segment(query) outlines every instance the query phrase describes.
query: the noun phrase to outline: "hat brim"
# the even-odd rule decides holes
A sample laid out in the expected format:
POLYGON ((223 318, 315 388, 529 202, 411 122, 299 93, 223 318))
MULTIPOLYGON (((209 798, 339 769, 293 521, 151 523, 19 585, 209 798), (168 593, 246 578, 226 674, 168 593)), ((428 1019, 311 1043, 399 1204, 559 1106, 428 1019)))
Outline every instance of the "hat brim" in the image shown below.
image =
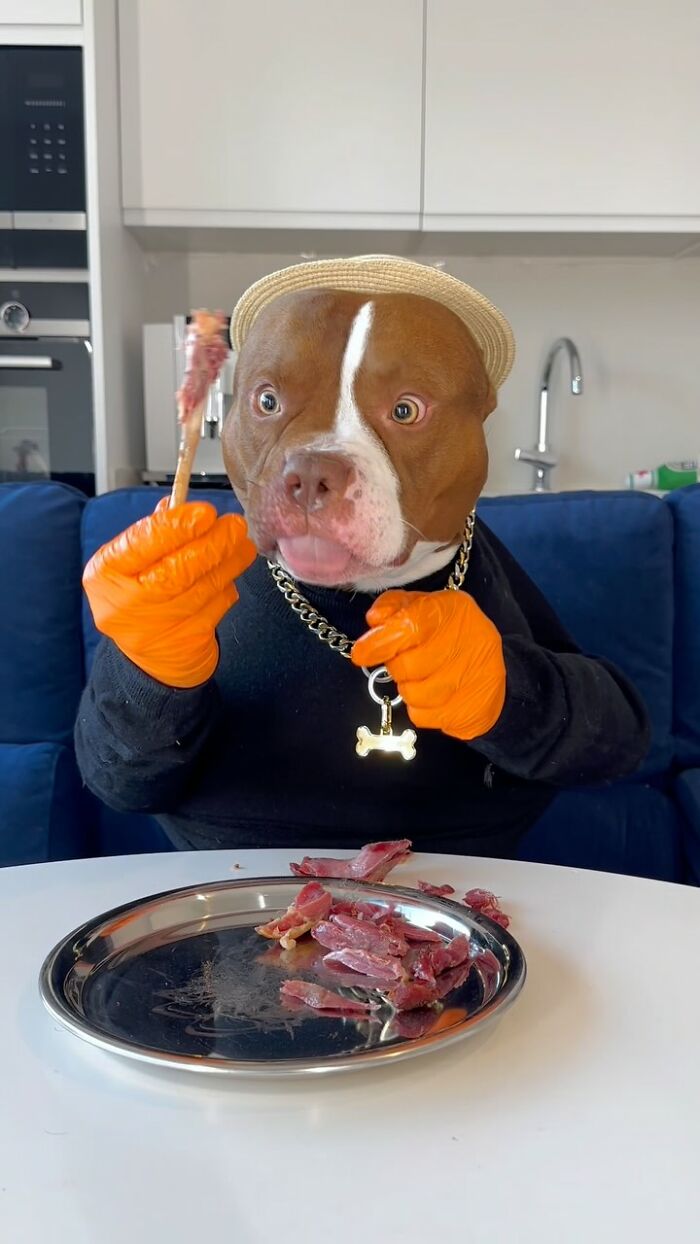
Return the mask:
POLYGON ((231 316, 231 344, 236 353, 240 350, 255 320, 264 307, 280 296, 312 288, 323 288, 368 294, 401 293, 430 298, 444 305, 462 320, 481 349, 486 370, 495 389, 501 386, 511 370, 515 355, 515 345, 512 329, 502 313, 475 289, 442 270, 423 264, 393 256, 365 256, 347 259, 331 259, 306 262, 271 273, 248 288, 236 305, 231 316))

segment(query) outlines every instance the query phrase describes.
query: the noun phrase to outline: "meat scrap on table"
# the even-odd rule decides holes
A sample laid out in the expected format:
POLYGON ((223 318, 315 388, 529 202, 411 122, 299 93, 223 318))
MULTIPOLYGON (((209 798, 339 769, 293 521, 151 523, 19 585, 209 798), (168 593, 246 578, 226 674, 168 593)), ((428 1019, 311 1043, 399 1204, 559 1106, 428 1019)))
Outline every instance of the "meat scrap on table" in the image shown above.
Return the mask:
POLYGON ((441 898, 442 897, 449 897, 455 894, 455 888, 448 884, 438 886, 423 880, 418 880, 417 885, 418 889, 429 896, 441 898))
MULTIPOLYGON (((505 929, 510 926, 510 918, 502 909, 500 905, 500 899, 494 894, 487 890, 475 888, 468 891, 461 900, 463 904, 470 907, 478 913, 486 916, 505 929)), ((440 898, 448 898, 456 893, 454 887, 448 884, 438 885, 419 879, 417 886, 420 891, 430 896, 440 898)))
POLYGON ((381 882, 392 869, 409 857, 412 844, 408 839, 366 844, 357 855, 351 859, 317 858, 306 857, 299 863, 290 864, 293 875, 340 879, 350 879, 371 882, 381 882))

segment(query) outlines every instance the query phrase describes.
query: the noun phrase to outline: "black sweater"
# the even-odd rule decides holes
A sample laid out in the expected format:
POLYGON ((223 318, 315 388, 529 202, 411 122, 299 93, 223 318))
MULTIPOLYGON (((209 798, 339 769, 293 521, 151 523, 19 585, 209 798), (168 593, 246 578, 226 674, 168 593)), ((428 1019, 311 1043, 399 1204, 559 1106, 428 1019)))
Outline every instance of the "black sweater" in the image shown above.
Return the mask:
MULTIPOLYGON (((213 680, 193 690, 170 689, 140 672, 110 641, 102 640, 80 707, 76 730, 77 755, 85 783, 115 810, 154 812, 177 847, 190 848, 262 846, 352 848, 372 839, 408 836, 417 849, 505 855, 543 812, 558 787, 605 783, 634 771, 645 754, 649 743, 647 717, 637 694, 613 666, 580 654, 537 588, 495 537, 478 523, 465 587, 503 635, 508 690, 502 716, 489 734, 468 744, 434 731, 419 731, 415 760, 373 754, 363 760, 355 755, 356 728, 363 723, 376 732, 380 713, 368 696, 365 675, 308 631, 277 590, 261 558, 239 582, 240 600, 219 627, 220 662, 213 680)), ((373 598, 357 593, 311 588, 306 594, 337 628, 355 638, 366 629, 365 615, 373 598)), ((450 568, 411 586, 418 591, 445 587, 450 568)), ((402 705, 395 711, 394 730, 410 725, 402 705)))

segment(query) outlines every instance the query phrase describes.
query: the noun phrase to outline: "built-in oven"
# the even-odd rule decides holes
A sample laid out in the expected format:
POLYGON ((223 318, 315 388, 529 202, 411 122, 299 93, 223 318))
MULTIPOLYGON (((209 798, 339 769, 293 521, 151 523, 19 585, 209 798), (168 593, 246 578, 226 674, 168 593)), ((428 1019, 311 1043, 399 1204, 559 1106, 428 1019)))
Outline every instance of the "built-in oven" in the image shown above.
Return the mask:
POLYGON ((0 482, 32 482, 49 478, 73 485, 92 496, 95 489, 91 352, 88 289, 84 283, 29 283, 18 285, 0 281, 0 482))
POLYGON ((0 268, 85 268, 87 264, 86 205, 82 55, 81 48, 2 46, 0 50, 0 268))

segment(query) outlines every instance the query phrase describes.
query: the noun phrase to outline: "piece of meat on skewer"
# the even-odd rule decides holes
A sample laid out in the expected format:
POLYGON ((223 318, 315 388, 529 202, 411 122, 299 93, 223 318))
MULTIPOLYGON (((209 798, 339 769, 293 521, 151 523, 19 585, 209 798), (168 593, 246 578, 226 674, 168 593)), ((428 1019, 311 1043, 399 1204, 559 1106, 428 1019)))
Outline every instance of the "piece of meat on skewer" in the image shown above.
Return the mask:
POLYGON ((411 842, 406 839, 366 844, 356 856, 350 859, 320 858, 305 857, 300 863, 291 863, 290 868, 295 875, 359 880, 369 882, 382 882, 390 871, 400 863, 407 859, 411 851, 411 842))
POLYGON ((347 998, 318 984, 302 980, 287 980, 280 986, 280 997, 285 1003, 301 1004, 334 1017, 364 1017, 378 1008, 376 1003, 347 998))
POLYGON ((200 438, 202 414, 209 389, 216 380, 229 353, 229 347, 225 338, 226 318, 223 313, 200 310, 192 315, 185 342, 186 361, 183 383, 177 394, 178 416, 181 432, 178 460, 170 501, 171 507, 182 504, 186 501, 197 444, 200 438))

